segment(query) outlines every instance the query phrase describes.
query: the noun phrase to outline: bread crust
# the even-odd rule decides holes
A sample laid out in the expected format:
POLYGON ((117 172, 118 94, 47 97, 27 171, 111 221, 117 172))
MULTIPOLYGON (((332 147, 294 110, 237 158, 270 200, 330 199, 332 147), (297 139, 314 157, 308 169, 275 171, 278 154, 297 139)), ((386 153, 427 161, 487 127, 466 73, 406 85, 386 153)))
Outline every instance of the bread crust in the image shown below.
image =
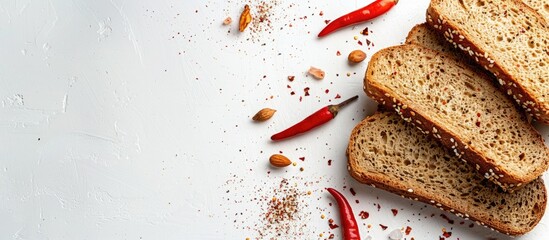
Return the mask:
MULTIPOLYGON (((504 69, 502 65, 495 60, 491 58, 489 53, 481 49, 473 42, 472 37, 467 34, 464 30, 460 28, 458 24, 452 22, 440 14, 433 5, 438 3, 440 0, 432 0, 427 10, 427 23, 438 32, 450 43, 456 48, 459 49, 485 69, 493 73, 497 79, 500 88, 523 108, 528 115, 545 124, 549 124, 549 102, 543 102, 527 89, 522 86, 513 75, 504 69)), ((528 11, 537 16, 542 25, 549 30, 545 18, 532 8, 520 1, 510 0, 517 4, 523 11, 528 11)))
POLYGON ((361 171, 361 168, 356 164, 359 160, 354 158, 354 156, 350 154, 352 146, 356 145, 354 141, 360 133, 358 130, 369 121, 374 121, 379 114, 368 117, 356 126, 353 130, 351 134, 348 147, 346 151, 348 162, 348 170, 351 176, 360 182, 371 186, 375 188, 379 188, 409 199, 426 203, 445 211, 452 213, 459 217, 476 222, 477 224, 505 234, 515 236, 522 235, 532 230, 542 218, 546 209, 547 195, 543 180, 539 178, 533 181, 539 181, 543 189, 543 204, 537 206, 537 211, 534 212, 536 220, 532 225, 527 228, 521 229, 516 229, 505 225, 505 223, 495 221, 489 218, 484 219, 479 216, 471 215, 467 213, 467 209, 463 209, 451 199, 441 197, 441 195, 431 195, 423 191, 420 186, 416 186, 411 182, 404 183, 388 178, 381 174, 376 174, 371 171, 361 171))
MULTIPOLYGON (((403 102, 399 99, 397 99, 391 95, 389 90, 370 81, 373 77, 372 69, 369 64, 364 81, 364 90, 366 94, 388 109, 392 109, 406 121, 414 125, 424 133, 430 135, 440 142, 457 156, 470 164, 481 174, 486 178, 501 186, 506 191, 515 191, 525 184, 534 180, 544 172, 547 168, 547 160, 546 158, 545 165, 530 173, 524 176, 517 176, 498 167, 493 159, 486 157, 473 146, 469 146, 457 136, 452 135, 446 127, 436 125, 431 118, 418 114, 413 103, 403 102)), ((417 45, 403 45, 387 48, 387 50, 394 48, 400 48, 419 47, 436 55, 442 54, 451 58, 449 55, 417 45)), ((383 49, 372 56, 371 62, 376 62, 381 55, 383 49)), ((533 133, 540 138, 535 140, 543 142, 541 136, 532 128, 533 133)), ((483 77, 487 77, 486 76, 479 74, 483 77)), ((466 67, 465 63, 462 67, 466 67)), ((487 78, 486 81, 491 81, 487 78)))

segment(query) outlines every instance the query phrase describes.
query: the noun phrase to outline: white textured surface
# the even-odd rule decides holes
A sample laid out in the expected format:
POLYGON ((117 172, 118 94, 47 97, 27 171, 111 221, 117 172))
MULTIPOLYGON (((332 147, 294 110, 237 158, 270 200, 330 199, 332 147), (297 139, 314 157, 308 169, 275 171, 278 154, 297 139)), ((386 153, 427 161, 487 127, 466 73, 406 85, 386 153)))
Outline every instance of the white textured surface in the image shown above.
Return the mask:
MULTIPOLYGON (((241 239, 257 237, 266 205, 257 198, 268 197, 285 177, 301 191, 311 191, 311 195, 301 197, 302 217, 292 225, 308 224, 299 230, 303 236, 284 236, 279 239, 316 239, 322 232, 326 238, 331 231, 340 239, 339 229, 329 230, 327 218, 339 219, 331 199, 323 189, 330 186, 339 189, 351 200, 355 213, 365 210, 371 214, 367 220, 360 220, 363 238, 385 239, 393 229, 411 226, 414 239, 438 239, 444 227, 453 233, 451 239, 507 238, 480 227, 468 228, 470 222, 450 224, 440 217, 441 211, 356 183, 347 173, 344 152, 348 135, 355 124, 375 108, 375 104, 362 93, 362 79, 366 62, 350 67, 346 61, 347 52, 359 48, 365 50, 369 56, 380 48, 401 43, 412 26, 422 21, 428 1, 401 0, 398 6, 388 14, 354 29, 348 28, 321 40, 314 36, 324 25, 324 21, 364 5, 370 1, 265 1, 272 5, 271 28, 239 34, 235 26, 244 3, 238 1, 52 0, 0 0, 0 239, 241 239), (270 143, 269 136, 333 101, 337 93, 344 98, 359 94, 359 101, 344 109, 334 121, 306 135, 279 143, 270 143), (267 158, 280 150, 299 164, 284 170, 270 169, 267 158), (272 120, 261 124, 253 124, 249 118, 263 106, 279 110, 272 120), (359 46, 353 36, 358 36, 364 25, 374 32, 368 37, 376 47, 359 46), (328 76, 320 82, 306 76, 305 71, 312 65, 324 69, 328 76), (230 27, 220 25, 227 15, 234 19, 230 27), (304 87, 311 87, 310 95, 299 101, 304 87), (357 190, 356 198, 349 193, 349 186, 357 190), (287 75, 296 75, 296 81, 289 83, 287 75), (391 213, 390 208, 400 209, 396 218, 391 213), (389 229, 382 231, 378 224, 388 225, 389 229), (382 204, 379 212, 374 203, 382 204)), ((546 216, 533 232, 519 239, 548 239, 549 221, 546 216)), ((541 133, 547 139, 549 130, 546 126, 541 133)))

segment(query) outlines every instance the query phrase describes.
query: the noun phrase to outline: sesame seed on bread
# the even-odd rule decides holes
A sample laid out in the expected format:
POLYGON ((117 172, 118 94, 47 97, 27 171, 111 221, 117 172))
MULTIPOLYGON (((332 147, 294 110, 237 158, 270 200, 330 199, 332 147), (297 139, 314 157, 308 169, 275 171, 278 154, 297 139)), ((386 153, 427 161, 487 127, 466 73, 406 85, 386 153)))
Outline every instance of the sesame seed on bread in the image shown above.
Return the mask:
POLYGON ((475 222, 486 227, 511 235, 521 235, 533 229, 543 216, 546 205, 546 191, 543 181, 538 178, 513 193, 504 192, 496 185, 476 173, 473 167, 463 163, 460 159, 448 152, 436 141, 421 132, 411 125, 404 122, 399 116, 392 112, 377 112, 357 125, 352 132, 347 150, 349 172, 358 181, 417 201, 421 201, 475 222))
MULTIPOLYGON (((500 1, 488 0, 432 0, 427 11, 427 23, 442 35, 455 47, 459 49, 486 69, 494 74, 502 90, 524 108, 527 113, 541 122, 549 125, 549 25, 542 15, 521 1, 517 0, 504 0, 500 1)), ((545 9, 547 3, 543 3, 543 7, 533 7, 537 9, 545 9)), ((542 3, 530 2, 538 6, 542 3)))
POLYGON ((449 55, 417 45, 403 45, 384 49, 373 55, 367 69, 364 86, 366 94, 389 109, 396 111, 399 115, 439 141, 457 156, 464 159, 486 178, 500 185, 503 189, 512 191, 536 179, 547 169, 549 161, 549 152, 538 132, 527 122, 525 117, 516 109, 512 101, 496 88, 486 76, 449 55))

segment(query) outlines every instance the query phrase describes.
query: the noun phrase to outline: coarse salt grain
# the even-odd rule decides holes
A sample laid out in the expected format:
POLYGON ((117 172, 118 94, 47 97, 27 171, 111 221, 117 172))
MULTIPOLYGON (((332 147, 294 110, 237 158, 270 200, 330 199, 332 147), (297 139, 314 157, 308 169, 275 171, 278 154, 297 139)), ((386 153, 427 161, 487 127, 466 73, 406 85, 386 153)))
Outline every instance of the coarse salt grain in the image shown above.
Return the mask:
POLYGON ((394 240, 399 240, 403 238, 403 235, 400 229, 397 229, 393 230, 393 231, 389 233, 389 239, 394 240))

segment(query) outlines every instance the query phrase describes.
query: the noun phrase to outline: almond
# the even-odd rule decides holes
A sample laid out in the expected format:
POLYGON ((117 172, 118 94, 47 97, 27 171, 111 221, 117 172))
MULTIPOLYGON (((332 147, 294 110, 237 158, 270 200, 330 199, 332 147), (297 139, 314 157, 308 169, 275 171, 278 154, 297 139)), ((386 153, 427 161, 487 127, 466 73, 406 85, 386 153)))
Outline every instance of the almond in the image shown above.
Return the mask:
POLYGON ((269 159, 270 162, 272 166, 279 167, 284 167, 288 166, 293 163, 288 159, 288 158, 283 155, 279 154, 273 154, 269 159))
POLYGON ((353 50, 348 56, 348 61, 352 63, 358 63, 364 61, 366 57, 366 53, 361 50, 353 50))
POLYGON ((265 121, 269 119, 273 116, 276 111, 276 110, 268 108, 263 108, 255 114, 252 118, 252 120, 256 121, 261 122, 265 121))

